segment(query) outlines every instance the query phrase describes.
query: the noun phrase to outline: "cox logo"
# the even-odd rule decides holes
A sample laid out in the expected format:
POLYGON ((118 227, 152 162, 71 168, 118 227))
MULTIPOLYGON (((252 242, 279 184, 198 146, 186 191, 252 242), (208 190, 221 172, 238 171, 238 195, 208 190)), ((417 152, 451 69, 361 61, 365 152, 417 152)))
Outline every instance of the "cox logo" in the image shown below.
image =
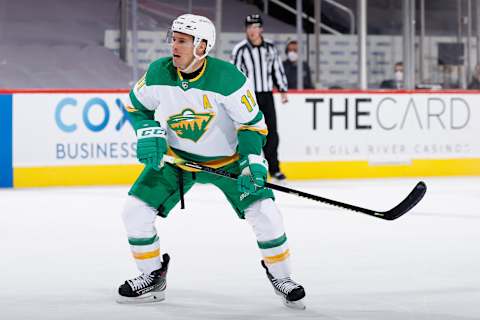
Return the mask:
MULTIPOLYGON (((86 128, 94 132, 99 132, 106 128, 106 127, 110 121, 110 110, 106 101, 97 97, 95 97, 88 100, 82 108, 82 121, 86 128), (92 121, 92 113, 97 115, 100 113, 101 120, 99 123, 92 121)), ((62 113, 68 108, 78 108, 77 99, 69 97, 61 100, 57 105, 55 111, 55 121, 59 129, 65 132, 72 132, 76 131, 78 127, 77 123, 70 121, 68 121, 62 117, 62 113)), ((115 102, 117 106, 120 110, 122 115, 121 119, 115 124, 115 128, 118 132, 122 128, 127 121, 130 122, 127 112, 121 100, 117 98, 115 102)))

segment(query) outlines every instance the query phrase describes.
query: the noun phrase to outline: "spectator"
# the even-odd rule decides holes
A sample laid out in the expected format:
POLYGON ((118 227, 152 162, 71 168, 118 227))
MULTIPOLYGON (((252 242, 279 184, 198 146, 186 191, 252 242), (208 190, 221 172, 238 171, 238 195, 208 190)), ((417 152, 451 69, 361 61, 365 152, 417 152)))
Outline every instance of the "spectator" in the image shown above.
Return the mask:
MULTIPOLYGON (((295 40, 290 40, 287 44, 285 51, 287 59, 283 61, 283 65, 285 70, 286 75, 289 89, 297 89, 297 72, 298 50, 298 42, 295 40)), ((311 72, 307 62, 303 61, 303 85, 304 89, 314 89, 311 79, 311 72)))
POLYGON ((404 87, 404 69, 403 62, 396 62, 394 66, 394 79, 389 79, 382 81, 381 85, 380 86, 381 89, 403 89, 404 87))
POLYGON ((474 73, 473 73, 471 82, 468 85, 468 89, 476 90, 480 90, 480 64, 477 64, 474 70, 474 73))
POLYGON ((263 38, 263 22, 260 14, 253 14, 246 17, 245 22, 246 34, 246 38, 237 44, 234 48, 232 54, 234 64, 249 78, 253 85, 258 103, 260 109, 264 115, 268 130, 267 141, 263 148, 264 155, 268 162, 270 176, 279 181, 285 180, 286 176, 280 171, 278 156, 279 137, 277 132, 276 113, 272 91, 274 82, 281 94, 282 103, 288 102, 287 93, 288 87, 284 69, 277 50, 273 43, 263 38))

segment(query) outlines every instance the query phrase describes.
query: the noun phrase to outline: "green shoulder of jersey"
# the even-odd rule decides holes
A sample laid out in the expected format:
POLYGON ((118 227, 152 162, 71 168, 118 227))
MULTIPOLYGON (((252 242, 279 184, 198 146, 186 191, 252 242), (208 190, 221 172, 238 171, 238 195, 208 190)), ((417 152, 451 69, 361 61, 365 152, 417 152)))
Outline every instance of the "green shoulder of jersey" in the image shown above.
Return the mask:
MULTIPOLYGON (((234 65, 226 61, 211 57, 206 57, 207 64, 204 72, 197 80, 189 82, 189 88, 196 88, 205 91, 209 91, 221 94, 221 95, 228 96, 240 89, 246 81, 245 75, 234 65)), ((178 76, 177 69, 173 64, 171 57, 165 57, 157 60, 150 64, 149 68, 146 74, 146 86, 160 85, 171 86, 181 86, 181 81, 178 76)))

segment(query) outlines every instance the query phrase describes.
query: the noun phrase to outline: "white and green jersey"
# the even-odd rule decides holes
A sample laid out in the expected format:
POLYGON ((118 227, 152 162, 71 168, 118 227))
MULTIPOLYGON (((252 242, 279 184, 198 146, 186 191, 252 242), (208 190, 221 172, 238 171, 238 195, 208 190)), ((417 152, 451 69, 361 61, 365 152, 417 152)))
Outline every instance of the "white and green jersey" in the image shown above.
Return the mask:
POLYGON ((186 159, 203 162, 221 160, 246 155, 251 153, 260 154, 267 134, 267 128, 250 83, 246 77, 231 63, 211 57, 207 57, 199 75, 193 79, 189 80, 183 79, 177 68, 173 66, 172 57, 160 59, 152 63, 146 73, 136 84, 130 93, 130 104, 127 108, 135 130, 139 121, 147 119, 157 119, 167 131, 167 138, 169 146, 173 152, 186 159))

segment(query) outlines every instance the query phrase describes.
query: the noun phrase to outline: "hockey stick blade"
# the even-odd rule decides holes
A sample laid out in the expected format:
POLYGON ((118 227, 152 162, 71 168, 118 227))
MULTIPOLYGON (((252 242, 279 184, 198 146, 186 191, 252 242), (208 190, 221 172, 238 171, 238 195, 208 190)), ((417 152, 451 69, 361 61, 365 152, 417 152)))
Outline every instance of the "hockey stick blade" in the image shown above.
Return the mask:
MULTIPOLYGON (((274 190, 302 197, 319 202, 320 202, 361 213, 374 217, 386 220, 395 220, 409 211, 422 199, 426 191, 426 184, 422 181, 420 181, 403 201, 393 208, 385 212, 376 211, 330 199, 312 194, 267 182, 264 187, 274 190)), ((175 158, 171 156, 165 155, 162 161, 176 165, 183 165, 183 166, 236 180, 238 176, 226 171, 220 169, 216 169, 193 162, 188 161, 181 159, 175 158)))
POLYGON ((425 182, 419 181, 415 187, 403 201, 393 208, 385 212, 378 212, 375 214, 381 214, 384 219, 388 220, 392 220, 396 219, 411 210, 424 196, 426 192, 427 188, 425 182))

